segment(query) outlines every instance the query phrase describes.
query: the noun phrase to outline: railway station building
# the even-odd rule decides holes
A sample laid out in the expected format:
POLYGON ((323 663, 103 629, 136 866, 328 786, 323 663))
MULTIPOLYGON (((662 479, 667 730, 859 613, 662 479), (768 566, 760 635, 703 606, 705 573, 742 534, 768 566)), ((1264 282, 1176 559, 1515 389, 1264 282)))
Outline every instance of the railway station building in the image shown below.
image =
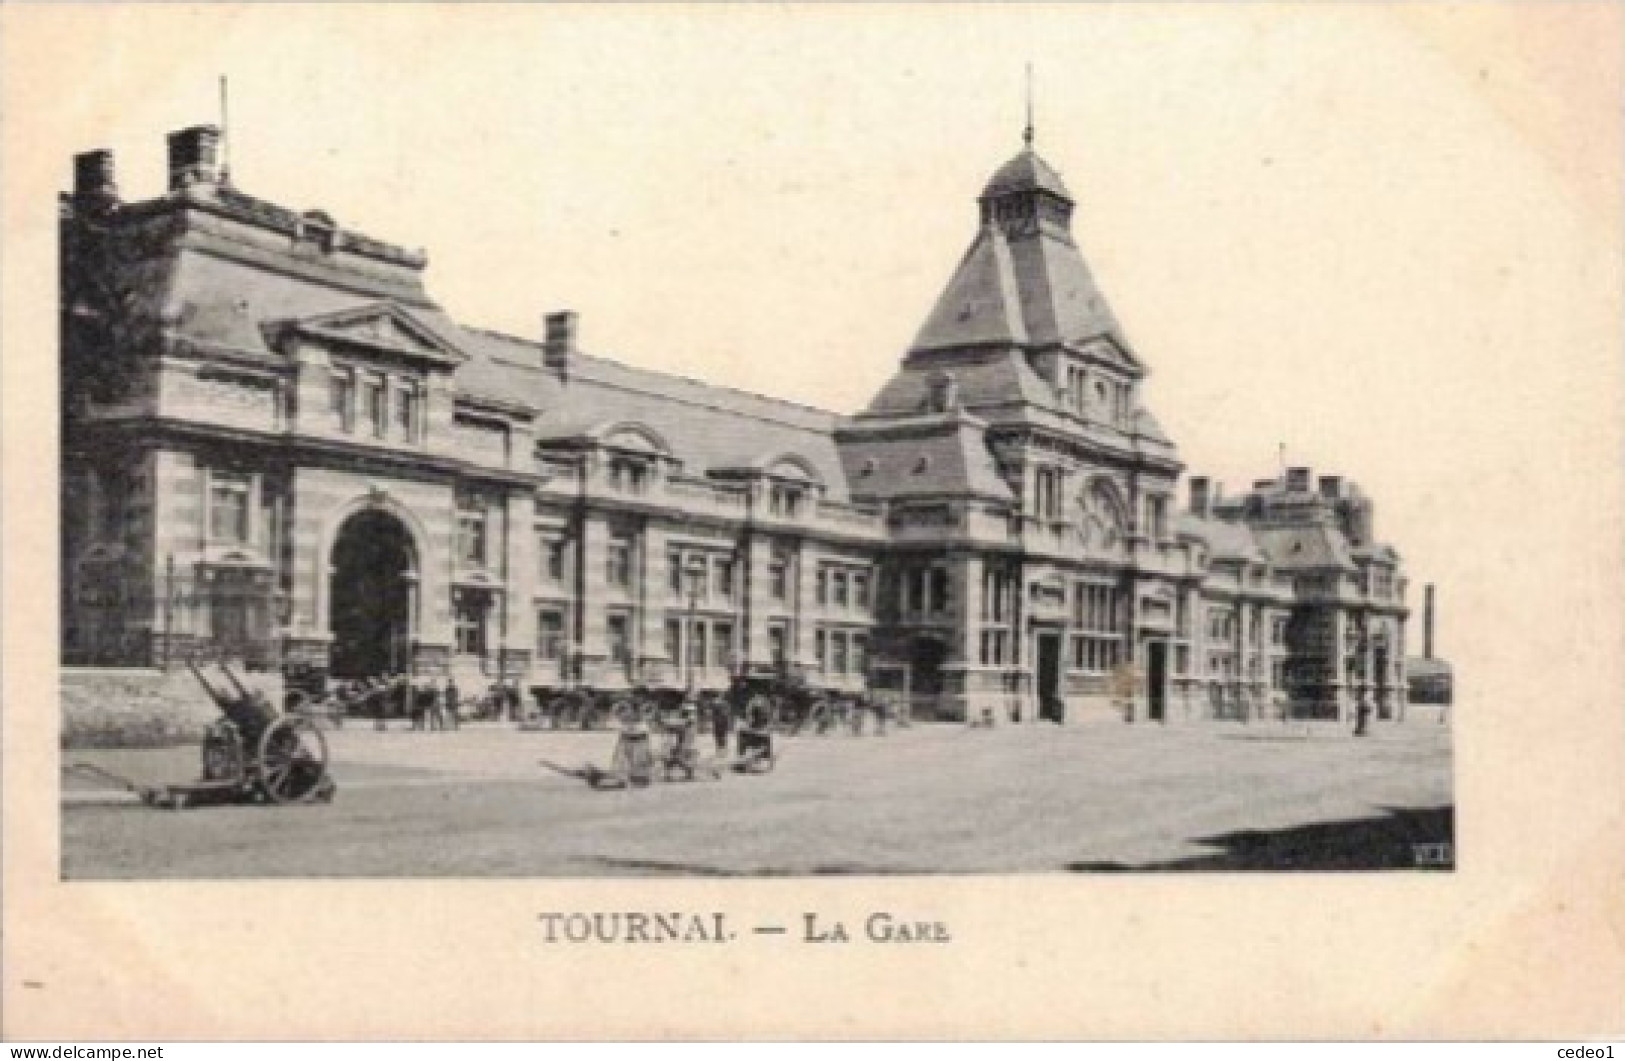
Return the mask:
POLYGON ((1373 504, 1353 481, 1296 467, 1231 495, 1195 476, 1140 397, 1148 366, 1112 314, 1071 234, 1072 195, 1029 143, 993 174, 974 204, 971 243, 890 379, 864 409, 848 416, 654 371, 587 352, 575 313, 547 312, 529 338, 457 323, 428 294, 424 254, 346 229, 324 210, 292 210, 246 193, 219 168, 219 130, 201 125, 168 136, 168 189, 138 202, 121 199, 110 152, 81 153, 61 205, 62 661, 80 665, 154 665, 202 650, 266 669, 300 664, 338 676, 450 672, 467 689, 502 678, 538 688, 724 687, 735 673, 794 674, 821 688, 905 697, 916 717, 1007 722, 1292 717, 1402 716, 1405 700, 1405 580, 1398 553, 1375 537, 1373 504))

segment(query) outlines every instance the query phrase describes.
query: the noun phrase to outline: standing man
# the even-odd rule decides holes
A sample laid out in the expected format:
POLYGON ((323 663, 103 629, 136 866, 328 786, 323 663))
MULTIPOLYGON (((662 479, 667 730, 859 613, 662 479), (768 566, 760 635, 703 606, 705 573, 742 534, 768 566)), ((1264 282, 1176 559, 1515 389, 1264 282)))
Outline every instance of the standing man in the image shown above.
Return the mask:
POLYGON ((460 727, 459 704, 459 691, 454 679, 448 674, 443 692, 443 704, 452 729, 456 729, 460 727))
POLYGON ((430 731, 439 731, 447 729, 437 683, 430 675, 422 674, 415 679, 416 690, 414 695, 426 705, 430 731))

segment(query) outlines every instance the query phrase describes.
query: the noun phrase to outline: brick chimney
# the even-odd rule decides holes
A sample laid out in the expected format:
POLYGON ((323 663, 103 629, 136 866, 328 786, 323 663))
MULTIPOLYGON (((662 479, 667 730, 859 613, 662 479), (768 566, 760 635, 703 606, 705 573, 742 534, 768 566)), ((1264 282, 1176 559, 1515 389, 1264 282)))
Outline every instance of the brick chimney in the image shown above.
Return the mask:
POLYGON ((578 314, 573 311, 559 311, 547 314, 544 319, 544 365, 564 377, 568 376, 571 364, 577 352, 578 314))
POLYGON ((202 124, 171 133, 167 137, 169 187, 170 191, 179 191, 197 182, 216 183, 219 179, 219 149, 221 133, 218 127, 202 124))
POLYGON ((1318 481, 1321 496, 1332 501, 1342 497, 1342 480, 1340 476, 1322 475, 1318 481))
POLYGON ((1210 513, 1211 499, 1210 480, 1204 476, 1192 476, 1189 481, 1189 509, 1192 515, 1202 518, 1207 518, 1210 513))
POLYGON ((1286 480, 1286 488, 1288 492, 1311 492, 1311 469, 1304 467, 1288 468, 1286 480))
POLYGON ((106 207, 116 204, 119 198, 115 175, 114 155, 110 150, 100 149, 79 154, 74 157, 73 195, 76 200, 90 206, 106 207))

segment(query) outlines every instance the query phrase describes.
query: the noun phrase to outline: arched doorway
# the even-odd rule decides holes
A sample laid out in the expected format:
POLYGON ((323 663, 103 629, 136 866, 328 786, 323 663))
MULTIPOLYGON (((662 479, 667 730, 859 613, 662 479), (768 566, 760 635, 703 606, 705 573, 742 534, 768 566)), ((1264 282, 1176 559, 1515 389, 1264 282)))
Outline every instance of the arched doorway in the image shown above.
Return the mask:
POLYGON ((416 599, 416 559, 410 532, 393 514, 371 508, 353 515, 344 522, 334 543, 331 560, 330 626, 333 637, 330 673, 337 677, 364 677, 411 670, 416 599))

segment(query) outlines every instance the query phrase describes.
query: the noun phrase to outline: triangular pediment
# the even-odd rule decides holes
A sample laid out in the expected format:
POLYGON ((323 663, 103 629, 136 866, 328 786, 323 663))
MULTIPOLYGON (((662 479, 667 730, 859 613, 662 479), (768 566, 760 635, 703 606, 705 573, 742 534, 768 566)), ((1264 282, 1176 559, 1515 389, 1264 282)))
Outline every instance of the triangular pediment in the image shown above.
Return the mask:
POLYGON ((447 341, 402 306, 393 302, 380 302, 277 323, 272 326, 282 333, 290 331, 315 342, 362 348, 380 354, 454 367, 468 360, 469 355, 447 341))
POLYGON ((1143 373, 1143 365, 1138 358, 1112 335, 1101 335, 1080 344, 1073 344, 1073 348, 1084 357, 1097 363, 1122 369, 1133 374, 1143 373))

